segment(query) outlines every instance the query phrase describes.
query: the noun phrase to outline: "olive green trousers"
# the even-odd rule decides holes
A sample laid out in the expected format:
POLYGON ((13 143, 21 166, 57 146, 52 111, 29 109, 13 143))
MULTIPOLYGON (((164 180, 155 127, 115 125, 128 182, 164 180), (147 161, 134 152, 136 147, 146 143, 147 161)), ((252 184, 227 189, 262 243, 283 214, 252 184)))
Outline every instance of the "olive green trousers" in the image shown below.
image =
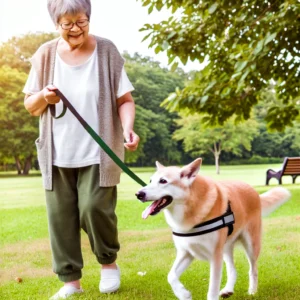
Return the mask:
POLYGON ((53 191, 46 190, 46 198, 49 232, 51 245, 53 265, 53 270, 58 276, 61 281, 68 282, 80 279, 82 275, 83 261, 81 249, 81 228, 87 233, 92 250, 100 264, 108 264, 112 263, 116 260, 118 251, 120 247, 118 239, 117 224, 117 218, 115 212, 117 197, 117 187, 99 187, 99 165, 92 165, 87 167, 75 168, 64 168, 53 166, 53 191))

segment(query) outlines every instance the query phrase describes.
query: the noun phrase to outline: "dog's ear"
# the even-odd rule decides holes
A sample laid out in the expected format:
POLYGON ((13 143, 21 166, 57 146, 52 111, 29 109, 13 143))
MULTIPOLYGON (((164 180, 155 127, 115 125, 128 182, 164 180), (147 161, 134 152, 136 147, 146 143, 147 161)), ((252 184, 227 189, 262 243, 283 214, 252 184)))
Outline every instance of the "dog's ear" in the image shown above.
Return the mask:
POLYGON ((162 168, 164 168, 164 166, 160 163, 157 161, 156 160, 156 164, 157 170, 158 170, 162 168))
POLYGON ((181 178, 183 178, 187 179, 189 184, 191 184, 194 180, 196 176, 199 171, 202 161, 202 159, 200 158, 198 158, 191 163, 183 167, 182 167, 180 175, 181 178))

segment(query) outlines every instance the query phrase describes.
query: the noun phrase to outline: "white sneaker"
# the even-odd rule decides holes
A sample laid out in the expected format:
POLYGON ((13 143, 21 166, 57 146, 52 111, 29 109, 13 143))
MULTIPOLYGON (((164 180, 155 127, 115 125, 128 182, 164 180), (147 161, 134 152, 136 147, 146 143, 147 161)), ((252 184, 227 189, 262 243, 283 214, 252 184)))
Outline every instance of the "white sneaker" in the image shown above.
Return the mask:
POLYGON ((99 289, 101 293, 111 293, 115 292, 119 289, 120 285, 120 270, 118 266, 117 265, 117 269, 102 269, 101 272, 101 278, 99 286, 99 289))
POLYGON ((66 285, 62 287, 56 294, 52 296, 49 300, 52 300, 65 299, 74 294, 78 293, 82 293, 84 291, 81 288, 79 289, 71 285, 66 285))

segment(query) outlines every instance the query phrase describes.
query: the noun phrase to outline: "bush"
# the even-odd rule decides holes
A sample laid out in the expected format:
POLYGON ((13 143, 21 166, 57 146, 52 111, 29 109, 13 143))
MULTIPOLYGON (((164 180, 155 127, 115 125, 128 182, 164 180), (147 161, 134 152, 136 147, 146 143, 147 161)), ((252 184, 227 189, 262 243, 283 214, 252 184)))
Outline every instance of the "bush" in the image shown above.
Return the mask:
POLYGON ((282 163, 284 158, 276 157, 262 157, 258 155, 255 155, 248 159, 235 159, 227 163, 227 164, 232 165, 240 165, 257 164, 273 164, 282 163))

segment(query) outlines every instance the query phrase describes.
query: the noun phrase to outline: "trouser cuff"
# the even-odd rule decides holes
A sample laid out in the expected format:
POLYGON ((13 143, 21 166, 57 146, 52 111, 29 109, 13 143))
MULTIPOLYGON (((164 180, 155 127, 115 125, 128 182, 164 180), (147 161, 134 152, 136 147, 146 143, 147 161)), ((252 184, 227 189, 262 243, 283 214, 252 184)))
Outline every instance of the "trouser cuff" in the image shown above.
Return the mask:
POLYGON ((82 275, 82 272, 81 271, 77 271, 69 274, 58 274, 58 276, 59 280, 66 283, 67 282, 75 281, 81 279, 82 275))
POLYGON ((115 262, 117 258, 117 254, 111 256, 107 258, 105 258, 97 257, 98 262, 101 264, 111 264, 115 262))

